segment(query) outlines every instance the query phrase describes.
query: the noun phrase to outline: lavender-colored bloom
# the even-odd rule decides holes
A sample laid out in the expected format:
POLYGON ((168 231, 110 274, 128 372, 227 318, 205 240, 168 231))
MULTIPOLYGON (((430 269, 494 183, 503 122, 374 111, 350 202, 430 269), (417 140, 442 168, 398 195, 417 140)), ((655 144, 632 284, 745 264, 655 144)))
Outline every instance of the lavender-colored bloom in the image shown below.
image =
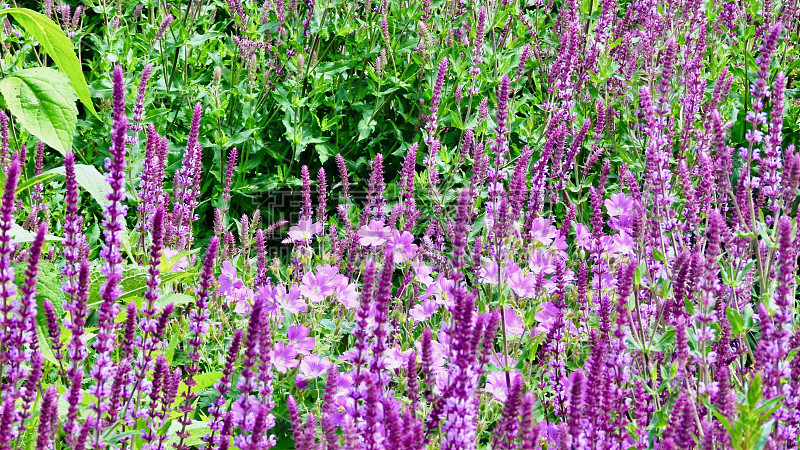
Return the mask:
POLYGON ((142 127, 140 124, 144 111, 144 101, 147 85, 152 68, 152 64, 148 64, 143 68, 138 88, 136 101, 133 109, 134 123, 131 127, 131 130, 135 132, 133 137, 135 142, 136 137, 135 133, 141 131, 142 127))
POLYGON ((163 36, 170 24, 173 22, 174 18, 172 14, 167 14, 162 20, 160 25, 156 32, 155 36, 153 40, 153 44, 157 43, 163 36))
POLYGON ((308 166, 303 165, 301 169, 302 191, 302 201, 300 213, 300 220, 311 220, 313 211, 311 196, 311 181, 308 166))
POLYGON ((193 401, 198 394, 191 389, 197 384, 193 377, 199 372, 200 347, 203 341, 203 336, 208 332, 209 326, 208 320, 210 313, 208 309, 210 303, 214 296, 212 290, 215 280, 213 269, 219 247, 219 241, 218 237, 212 237, 209 243, 202 269, 200 284, 195 302, 189 313, 187 330, 192 334, 188 342, 190 346, 189 356, 192 362, 186 369, 188 376, 184 382, 188 388, 183 394, 183 402, 181 406, 182 417, 177 420, 181 425, 181 429, 176 434, 180 439, 175 447, 179 450, 187 450, 188 446, 184 442, 189 436, 186 427, 192 423, 191 414, 194 410, 193 401))
POLYGON ((38 436, 36 443, 36 450, 48 450, 53 448, 53 435, 58 432, 57 397, 57 392, 56 387, 51 385, 46 391, 43 396, 41 408, 41 412, 39 417, 38 436))
POLYGON ((193 112, 190 131, 181 168, 175 172, 173 183, 174 198, 173 203, 173 225, 175 232, 175 245, 180 250, 188 250, 194 240, 193 229, 193 222, 198 219, 194 211, 198 204, 198 197, 200 193, 200 180, 202 173, 202 149, 198 141, 199 130, 202 113, 202 106, 199 101, 195 106, 193 112))
MULTIPOLYGON (((117 326, 115 320, 119 312, 117 301, 121 294, 122 265, 121 242, 127 208, 123 203, 126 198, 124 187, 125 182, 127 119, 125 112, 124 82, 122 66, 116 65, 113 74, 113 120, 111 136, 112 143, 105 166, 107 171, 106 180, 110 187, 110 191, 106 195, 107 204, 104 209, 104 240, 100 253, 104 261, 101 271, 106 281, 100 286, 100 296, 102 301, 98 309, 98 330, 94 345, 96 360, 89 374, 96 380, 88 391, 97 399, 92 409, 99 426, 108 409, 113 377, 116 367, 111 355, 114 349, 117 326)), ((96 446, 102 433, 97 433, 96 446)))

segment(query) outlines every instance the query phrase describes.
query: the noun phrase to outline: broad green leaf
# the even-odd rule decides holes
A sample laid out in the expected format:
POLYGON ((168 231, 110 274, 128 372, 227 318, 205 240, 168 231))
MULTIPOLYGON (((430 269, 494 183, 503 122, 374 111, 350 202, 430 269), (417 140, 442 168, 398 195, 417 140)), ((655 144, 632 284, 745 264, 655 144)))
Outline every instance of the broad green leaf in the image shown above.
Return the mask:
POLYGON ((76 182, 84 189, 102 206, 106 206, 108 202, 105 197, 107 192, 110 191, 110 186, 105 179, 105 178, 93 165, 75 165, 76 182))
MULTIPOLYGON (((222 378, 223 373, 218 371, 216 372, 203 373, 194 376, 195 385, 192 389, 193 393, 197 393, 204 389, 208 388, 214 385, 218 380, 222 378)), ((181 404, 185 399, 183 398, 188 388, 186 384, 182 381, 179 387, 178 393, 172 407, 174 408, 181 404)))
POLYGON ((99 120, 100 119, 92 103, 88 87, 81 69, 81 64, 70 41, 58 25, 43 15, 28 9, 20 8, 13 8, 0 11, 0 14, 10 14, 29 33, 35 37, 44 52, 50 56, 62 72, 67 75, 77 96, 87 109, 99 120))
MULTIPOLYGON (((24 243, 33 242, 36 234, 37 233, 26 230, 19 225, 15 223, 11 225, 10 234, 13 242, 18 243, 24 243)), ((60 241, 63 239, 61 237, 45 234, 45 241, 60 241)))
POLYGON ((195 300, 195 298, 189 295, 181 293, 170 293, 160 298, 158 301, 159 304, 165 306, 171 303, 177 306, 193 303, 195 300))
POLYGON ((37 335, 39 343, 39 347, 42 355, 45 360, 55 365, 58 363, 54 355, 50 346, 49 340, 44 333, 41 326, 37 324, 37 335))
POLYGON ((7 107, 25 129, 40 140, 64 154, 71 148, 77 121, 77 111, 68 78, 62 73, 53 69, 39 67, 17 71, 0 81, 0 93, 4 97, 7 107))
POLYGON ((740 334, 745 331, 744 324, 744 320, 741 314, 736 310, 730 307, 728 307, 726 311, 726 315, 729 322, 732 330, 734 334, 740 334))
MULTIPOLYGON (((108 202, 105 197, 106 193, 110 190, 110 186, 105 179, 104 175, 99 172, 93 165, 76 164, 75 168, 76 182, 94 198, 101 206, 105 206, 108 202)), ((57 176, 64 176, 65 170, 63 166, 46 171, 38 176, 29 179, 19 185, 16 191, 17 195, 25 190, 30 188, 38 183, 43 182, 57 176)))
POLYGON ((58 167, 47 171, 41 174, 27 179, 20 182, 17 187, 16 191, 16 195, 19 196, 21 192, 23 192, 28 189, 35 185, 46 181, 50 179, 64 174, 64 167, 58 167))
MULTIPOLYGON (((206 422, 193 420, 185 429, 189 436, 183 443, 190 447, 198 446, 203 443, 202 438, 211 430, 206 422)), ((165 448, 173 448, 173 446, 179 442, 179 438, 176 433, 181 430, 181 425, 177 420, 172 422, 168 433, 170 437, 165 448)))

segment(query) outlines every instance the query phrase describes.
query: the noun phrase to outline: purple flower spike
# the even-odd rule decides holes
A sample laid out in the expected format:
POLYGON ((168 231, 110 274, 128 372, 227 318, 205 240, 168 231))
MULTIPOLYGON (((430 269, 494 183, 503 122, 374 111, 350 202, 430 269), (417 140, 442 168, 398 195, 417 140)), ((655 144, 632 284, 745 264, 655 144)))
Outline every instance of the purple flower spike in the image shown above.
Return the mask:
MULTIPOLYGON (((104 240, 100 253, 104 261, 101 270, 106 280, 100 287, 101 304, 98 308, 98 330, 94 345, 96 353, 94 365, 89 374, 97 380, 88 391, 97 399, 92 408, 98 426, 101 431, 103 416, 108 411, 113 375, 116 369, 112 356, 115 344, 117 326, 115 320, 119 312, 117 301, 121 294, 122 265, 121 242, 127 208, 123 203, 126 198, 124 187, 125 182, 127 117, 125 113, 125 103, 124 82, 122 66, 116 65, 113 74, 113 121, 111 135, 112 144, 105 165, 107 171, 106 180, 111 188, 106 195, 107 204, 104 209, 104 240)), ((100 446, 101 432, 96 434, 96 445, 100 446)))

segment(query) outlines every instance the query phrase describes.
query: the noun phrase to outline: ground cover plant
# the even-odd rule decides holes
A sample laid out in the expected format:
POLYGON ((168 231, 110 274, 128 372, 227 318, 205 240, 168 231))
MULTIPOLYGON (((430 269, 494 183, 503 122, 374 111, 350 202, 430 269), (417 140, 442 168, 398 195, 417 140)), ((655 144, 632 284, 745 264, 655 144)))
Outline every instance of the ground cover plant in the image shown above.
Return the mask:
POLYGON ((354 2, 339 0, 163 2, 124 0, 76 3, 48 2, 0 6, 0 398, 0 449, 464 449, 797 449, 800 442, 800 306, 797 299, 798 218, 800 177, 799 2, 636 0, 354 2))

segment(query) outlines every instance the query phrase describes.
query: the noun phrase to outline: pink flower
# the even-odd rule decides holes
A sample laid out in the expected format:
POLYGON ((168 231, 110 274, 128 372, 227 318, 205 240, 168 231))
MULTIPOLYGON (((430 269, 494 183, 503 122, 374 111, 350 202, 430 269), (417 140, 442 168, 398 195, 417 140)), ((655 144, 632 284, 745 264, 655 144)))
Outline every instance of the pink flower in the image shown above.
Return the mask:
MULTIPOLYGON (((181 272, 185 270, 189 265, 189 260, 184 256, 174 262, 170 269, 171 272, 181 272)), ((173 259, 180 253, 178 250, 167 247, 163 249, 163 259, 169 262, 173 259)))
POLYGON ((505 316, 506 332, 511 335, 522 336, 524 333, 524 325, 520 318, 516 315, 515 311, 511 308, 505 308, 504 310, 505 316))
POLYGON ((414 242, 414 237, 409 231, 403 231, 402 234, 397 230, 392 230, 392 234, 386 246, 387 249, 394 250, 394 263, 403 263, 415 257, 418 247, 414 242))
POLYGON ((292 345, 287 345, 283 342, 277 342, 274 346, 274 350, 272 362, 274 368, 279 372, 285 374, 289 370, 297 367, 299 363, 295 358, 299 354, 292 345))
POLYGON ((429 319, 438 309, 440 307, 436 303, 429 298, 427 298, 410 309, 409 314, 416 322, 422 322, 429 319))
POLYGON ((438 304, 448 306, 451 301, 452 303, 452 291, 455 286, 454 282, 441 273, 439 273, 436 282, 430 285, 420 297, 420 300, 424 300, 432 297, 436 302, 438 304))
POLYGON ((532 272, 537 274, 542 273, 547 274, 551 274, 555 272, 554 255, 548 251, 545 251, 540 249, 532 252, 528 262, 528 266, 532 272))
POLYGON ((523 270, 518 268, 508 276, 507 281, 513 292, 520 297, 525 298, 533 298, 535 295, 536 282, 537 276, 531 273, 526 274, 523 270))
POLYGON ((274 291, 275 299, 283 310, 294 314, 298 314, 307 310, 307 306, 305 302, 301 297, 300 288, 295 285, 290 286, 288 293, 285 286, 281 284, 278 284, 274 291))
POLYGON ((539 324, 534 330, 533 334, 535 335, 548 333, 555 323, 558 313, 558 308, 551 302, 545 302, 541 304, 541 309, 535 314, 534 318, 539 324))
POLYGON ((359 305, 359 295, 356 284, 344 282, 344 283, 337 286, 335 294, 335 298, 340 302, 348 309, 356 309, 359 305))
POLYGON ((301 219, 296 226, 290 228, 288 233, 290 242, 305 243, 311 241, 312 238, 323 231, 323 225, 319 222, 313 222, 312 219, 301 219))
POLYGON ((307 272, 302 279, 303 283, 300 287, 300 293, 313 303, 318 303, 322 301, 327 297, 335 293, 338 285, 343 279, 346 283, 346 278, 338 273, 337 269, 329 265, 317 266, 317 270, 316 274, 312 272, 307 272))
POLYGON ((592 244, 591 233, 587 226, 580 223, 575 223, 575 229, 576 237, 575 243, 579 246, 586 250, 590 248, 592 244))
POLYGON ((385 244, 390 233, 389 227, 384 226, 383 220, 373 219, 368 223, 370 224, 361 227, 358 231, 360 245, 368 247, 378 247, 385 244))
POLYGON ((616 194, 612 194, 608 200, 607 198, 604 202, 607 212, 610 217, 629 216, 633 208, 635 200, 631 197, 627 196, 623 193, 618 193, 616 194))
POLYGON ((551 223, 549 219, 538 217, 533 220, 531 231, 531 235, 534 240, 539 242, 546 247, 549 247, 553 240, 558 235, 558 231, 556 227, 551 225, 551 223))
POLYGON ((224 295, 228 295, 237 289, 240 289, 244 287, 242 282, 238 277, 236 270, 230 261, 223 261, 222 268, 219 278, 220 285, 219 290, 220 294, 224 295))
POLYGON ((628 234, 623 231, 617 234, 612 237, 612 242, 609 249, 609 253, 613 254, 631 256, 635 254, 634 249, 636 245, 635 241, 628 234))
POLYGON ((308 380, 319 378, 326 373, 332 364, 327 358, 322 358, 316 354, 312 354, 303 358, 302 362, 300 364, 299 371, 296 377, 296 383, 298 387, 302 389, 306 386, 308 380))
POLYGON ((290 326, 287 333, 287 338, 289 342, 297 351, 300 355, 307 355, 314 350, 315 344, 315 338, 309 337, 310 330, 302 325, 295 326, 290 326))
POLYGON ((521 373, 517 370, 511 370, 508 374, 508 380, 506 377, 506 372, 495 372, 491 373, 487 376, 486 387, 486 391, 492 395, 497 400, 504 403, 507 399, 510 388, 509 381, 513 384, 516 379, 521 378, 521 373))
POLYGON ((404 351, 398 346, 387 350, 385 360, 385 368, 388 370, 392 370, 397 369, 402 367, 406 367, 409 357, 412 353, 414 349, 408 349, 404 351))
POLYGON ((430 275, 433 269, 428 265, 423 262, 419 259, 414 259, 412 262, 412 267, 414 271, 416 281, 426 286, 430 286, 434 281, 430 275))

